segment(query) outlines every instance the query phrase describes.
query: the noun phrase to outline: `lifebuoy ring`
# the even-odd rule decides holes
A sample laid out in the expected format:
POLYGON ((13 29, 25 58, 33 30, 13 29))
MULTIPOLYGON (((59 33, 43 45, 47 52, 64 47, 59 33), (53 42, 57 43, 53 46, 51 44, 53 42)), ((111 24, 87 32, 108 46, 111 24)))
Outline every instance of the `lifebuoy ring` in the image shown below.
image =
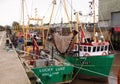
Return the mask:
POLYGON ((85 53, 84 56, 89 56, 89 54, 87 53, 85 53))
POLYGON ((103 56, 108 54, 105 52, 102 53, 103 56))

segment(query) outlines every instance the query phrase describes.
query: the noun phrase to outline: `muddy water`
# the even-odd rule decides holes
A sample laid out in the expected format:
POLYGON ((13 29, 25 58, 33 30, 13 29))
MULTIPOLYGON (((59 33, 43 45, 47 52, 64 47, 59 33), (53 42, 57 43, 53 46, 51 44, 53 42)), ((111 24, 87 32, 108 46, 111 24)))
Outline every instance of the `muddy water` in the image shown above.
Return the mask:
POLYGON ((108 84, 108 82, 99 82, 87 80, 81 80, 77 79, 70 84, 108 84))
POLYGON ((77 78, 78 79, 72 80, 74 81, 70 84, 118 84, 117 81, 117 76, 120 69, 120 51, 118 52, 116 52, 116 54, 112 68, 110 75, 108 78, 108 81, 104 82, 99 82, 101 81, 97 82, 99 81, 95 81, 91 80, 93 81, 87 80, 81 80, 77 78))

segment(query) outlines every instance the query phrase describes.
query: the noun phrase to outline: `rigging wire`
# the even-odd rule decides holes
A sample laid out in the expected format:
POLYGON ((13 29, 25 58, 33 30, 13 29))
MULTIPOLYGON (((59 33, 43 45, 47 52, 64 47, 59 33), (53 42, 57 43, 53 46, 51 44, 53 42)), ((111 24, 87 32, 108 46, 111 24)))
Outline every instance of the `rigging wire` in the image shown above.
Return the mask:
POLYGON ((31 5, 31 15, 30 15, 32 18, 33 6, 33 0, 32 0, 31 5))
POLYGON ((61 0, 60 1, 60 2, 57 10, 55 16, 53 23, 57 22, 56 21, 56 19, 59 13, 60 15, 61 13, 61 0), (59 12, 60 9, 60 13, 59 12))
POLYGON ((47 19, 48 15, 46 18, 45 14, 46 16, 48 14, 50 9, 52 6, 51 0, 50 0, 50 4, 47 9, 43 15, 42 19, 43 18, 45 20, 47 19))
MULTIPOLYGON (((54 22, 53 20, 54 23, 58 21, 55 20, 59 20, 60 19, 62 23, 63 19, 63 16, 65 16, 61 13, 65 10, 63 9, 64 7, 62 0, 60 0, 58 8, 56 12, 54 22), (59 18, 59 16, 60 16, 60 17, 59 18)), ((58 22, 58 23, 59 23, 60 22, 58 22)))
POLYGON ((101 75, 107 77, 108 76, 109 78, 113 78, 117 80, 117 78, 116 77, 106 75, 95 71, 91 71, 91 70, 80 67, 74 66, 76 68, 84 70, 90 72, 101 75))
MULTIPOLYGON (((72 79, 72 81, 75 80, 75 79, 79 73, 81 69, 84 65, 83 63, 78 69, 77 71, 72 79)), ((87 59, 87 57, 86 57, 83 62, 85 62, 87 59)), ((76 67, 75 65, 74 67, 76 67)), ((70 83, 69 82, 69 84, 70 84, 70 83)))
POLYGON ((29 13, 27 4, 26 0, 25 1, 25 5, 27 16, 29 19, 29 13))
POLYGON ((71 3, 67 0, 68 4, 73 11, 76 12, 76 11, 73 6, 72 3, 71 3))
MULTIPOLYGON (((22 24, 22 4, 21 6, 19 9, 20 9, 20 14, 21 12, 20 17, 19 23, 22 24)), ((22 1, 23 0, 21 0, 21 5, 22 3, 22 1)))

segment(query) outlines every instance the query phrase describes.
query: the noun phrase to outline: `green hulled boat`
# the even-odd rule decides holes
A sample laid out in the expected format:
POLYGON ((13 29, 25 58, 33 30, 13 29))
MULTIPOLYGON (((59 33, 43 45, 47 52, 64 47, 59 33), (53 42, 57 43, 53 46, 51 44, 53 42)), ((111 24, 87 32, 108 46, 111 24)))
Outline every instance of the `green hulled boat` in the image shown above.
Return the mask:
POLYGON ((93 37, 95 38, 94 41, 87 30, 86 33, 82 33, 84 32, 82 28, 79 33, 81 35, 79 41, 77 42, 76 43, 74 38, 76 34, 74 32, 73 37, 69 35, 70 36, 62 36, 58 34, 53 34, 54 42, 55 46, 57 50, 65 60, 69 61, 70 63, 74 65, 74 69, 75 73, 78 73, 78 75, 83 75, 80 77, 84 77, 82 76, 89 78, 93 77, 94 78, 102 78, 106 77, 105 78, 109 76, 110 74, 111 69, 114 59, 114 54, 110 52, 109 45, 110 47, 109 41, 104 39, 103 35, 98 37, 98 36, 93 37), (85 34, 89 34, 89 36, 85 37, 85 34), (58 44, 59 41, 62 44, 58 44), (90 76, 92 77, 87 77, 90 76), (60 38, 62 39, 59 39, 60 38))
MULTIPOLYGON (((105 78, 109 76, 110 74, 111 69, 114 59, 114 54, 110 53, 109 50, 109 42, 105 41, 101 42, 102 41, 98 42, 91 42, 85 43, 87 42, 79 43, 74 43, 74 48, 73 46, 70 52, 69 50, 67 51, 63 51, 63 50, 71 48, 70 47, 69 45, 69 48, 67 47, 64 48, 66 49, 59 49, 61 45, 57 45, 58 41, 57 39, 59 35, 53 34, 55 35, 54 38, 54 42, 56 42, 55 45, 58 51, 62 54, 61 56, 72 64, 74 65, 74 69, 75 73, 78 72, 78 75, 82 75, 82 76, 90 78, 90 77, 87 76, 96 77, 97 79, 97 77, 101 78, 105 77, 105 78), (69 51, 69 53, 67 52, 69 51)), ((64 37, 66 38, 67 36, 63 36, 63 40, 64 38, 64 37)))
MULTIPOLYGON (((36 26, 28 26, 25 28, 25 32, 22 33, 22 38, 18 39, 18 46, 15 47, 19 48, 17 50, 20 58, 28 76, 30 79, 34 79, 34 82, 31 84, 36 84, 37 81, 37 84, 57 84, 70 83, 72 81, 73 71, 73 67, 70 63, 59 57, 57 55, 53 56, 54 52, 53 53, 53 48, 49 50, 47 50, 46 51, 44 42, 45 36, 44 38, 45 33, 44 32, 48 29, 46 29, 42 26, 42 29, 41 26, 37 26, 37 29, 36 26), (20 44, 20 39, 23 39, 23 36, 25 36, 23 41, 26 41, 20 44), (23 46, 23 43, 24 43, 25 46, 23 46)), ((29 21, 36 21, 38 22, 43 20, 39 18, 38 18, 29 18, 29 21)), ((21 37, 21 33, 20 36, 18 33, 14 34, 13 37, 21 37)), ((12 42, 15 43, 15 41, 12 42)), ((39 24, 41 25, 43 24, 39 24)))
POLYGON ((26 51, 24 54, 25 56, 20 57, 23 61, 26 71, 27 72, 29 77, 30 77, 30 79, 35 77, 36 78, 38 79, 36 81, 40 84, 55 84, 60 83, 58 84, 65 83, 70 83, 72 79, 73 73, 73 67, 70 63, 59 57, 55 55, 54 57, 53 53, 54 55, 53 49, 49 50, 44 49, 44 46, 42 42, 43 42, 42 40, 33 38, 32 40, 30 39, 27 40, 27 46, 25 47, 26 51), (33 74, 32 76, 29 74, 33 74), (26 67, 27 65, 27 69, 26 67), (28 54, 25 54, 26 53, 28 54))
MULTIPOLYGON (((84 23, 79 23, 79 16, 78 18, 79 13, 77 12, 75 13, 76 17, 76 29, 77 33, 71 31, 72 35, 71 38, 69 35, 67 36, 59 34, 53 34, 53 38, 56 49, 61 55, 65 59, 69 61, 70 63, 74 65, 74 70, 77 75, 83 75, 87 76, 89 78, 88 76, 101 78, 108 77, 110 74, 111 69, 114 59, 114 54, 110 52, 110 48, 109 50, 110 45, 109 40, 111 39, 106 39, 107 36, 105 35, 109 35, 107 33, 105 34, 104 35, 100 28, 98 28, 99 30, 99 32, 96 32, 95 26, 96 28, 95 17, 95 10, 93 14, 94 18, 94 23, 93 32, 88 32, 85 27, 84 23)), ((94 2, 95 1, 91 2, 94 6, 94 2)), ((103 32, 105 33, 107 31, 103 32)), ((82 77, 84 76, 80 76, 82 77)))
MULTIPOLYGON (((39 55, 37 59, 34 54, 30 53, 32 54, 26 55, 24 58, 21 54, 20 56, 20 60, 21 59, 29 78, 32 79, 34 78, 35 80, 33 81, 35 81, 39 84, 55 84, 60 83, 58 84, 65 83, 70 83, 72 81, 73 71, 73 67, 69 62, 65 62, 64 60, 59 59, 59 57, 55 56, 56 57, 51 57, 51 55, 49 55, 46 53, 44 53, 44 55, 42 54, 39 55)), ((43 49, 42 52, 43 53, 43 49)))
POLYGON ((110 54, 112 55, 98 56, 94 56, 82 57, 78 57, 68 56, 65 58, 75 66, 75 72, 78 72, 79 70, 79 75, 89 76, 94 77, 99 77, 103 78, 104 77, 108 77, 110 74, 111 69, 113 62, 114 58, 114 54, 110 54))

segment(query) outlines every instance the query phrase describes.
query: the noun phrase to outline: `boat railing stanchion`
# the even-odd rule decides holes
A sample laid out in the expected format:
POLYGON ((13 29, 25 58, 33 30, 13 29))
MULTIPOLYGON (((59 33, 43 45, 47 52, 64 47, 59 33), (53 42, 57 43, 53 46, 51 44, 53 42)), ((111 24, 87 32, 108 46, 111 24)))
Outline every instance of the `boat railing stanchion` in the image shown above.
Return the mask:
POLYGON ((52 45, 52 50, 51 57, 52 55, 51 59, 53 59, 53 51, 54 49, 52 45))

